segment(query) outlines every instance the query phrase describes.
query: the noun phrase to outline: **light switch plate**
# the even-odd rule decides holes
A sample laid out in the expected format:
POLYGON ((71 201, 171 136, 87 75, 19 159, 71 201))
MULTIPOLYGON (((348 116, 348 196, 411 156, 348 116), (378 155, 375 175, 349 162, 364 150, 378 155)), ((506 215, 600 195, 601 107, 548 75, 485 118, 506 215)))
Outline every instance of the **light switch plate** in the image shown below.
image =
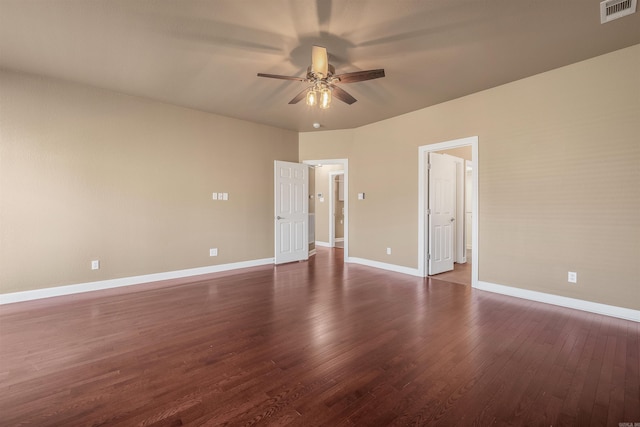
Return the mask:
POLYGON ((218 200, 218 193, 216 192, 215 191, 212 195, 212 199, 214 200, 218 200))
POLYGON ((364 200, 365 198, 365 193, 358 193, 358 200, 364 200))
POLYGON ((226 193, 222 193, 223 197, 222 196, 222 200, 226 200, 224 201, 228 200, 229 195, 227 194, 229 193, 224 192, 226 193))

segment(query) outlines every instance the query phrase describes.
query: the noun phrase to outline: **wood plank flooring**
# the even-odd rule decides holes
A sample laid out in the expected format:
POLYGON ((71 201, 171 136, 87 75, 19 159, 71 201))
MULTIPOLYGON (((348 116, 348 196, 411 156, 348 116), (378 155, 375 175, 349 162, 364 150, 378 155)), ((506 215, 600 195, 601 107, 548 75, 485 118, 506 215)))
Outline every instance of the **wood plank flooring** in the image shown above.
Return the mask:
POLYGON ((471 286, 472 282, 472 266, 470 261, 466 263, 462 264, 454 263, 454 270, 447 272, 441 273, 431 276, 432 279, 442 280, 447 282, 471 286))
POLYGON ((616 426, 623 422, 640 422, 640 326, 636 323, 488 293, 441 280, 416 278, 357 265, 343 265, 341 249, 318 248, 318 254, 308 262, 255 268, 200 277, 197 281, 175 281, 2 306, 0 310, 0 426, 69 426, 286 425, 368 426, 431 425, 454 426, 521 425, 525 426, 600 425, 616 426))

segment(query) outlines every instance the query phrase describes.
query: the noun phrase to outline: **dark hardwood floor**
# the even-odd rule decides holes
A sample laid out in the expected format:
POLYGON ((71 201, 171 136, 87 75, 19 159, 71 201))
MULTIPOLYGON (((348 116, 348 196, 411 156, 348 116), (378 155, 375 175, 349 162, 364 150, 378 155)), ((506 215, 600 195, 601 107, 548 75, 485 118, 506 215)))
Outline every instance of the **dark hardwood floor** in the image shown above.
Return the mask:
POLYGON ((139 425, 148 426, 206 425, 297 425, 359 426, 410 425, 479 426, 496 425, 561 426, 617 425, 622 422, 640 422, 640 329, 638 323, 497 295, 439 280, 421 279, 357 265, 342 265, 342 250, 320 248, 310 262, 261 267, 200 277, 197 281, 176 281, 0 306, 0 425, 67 426, 139 425))

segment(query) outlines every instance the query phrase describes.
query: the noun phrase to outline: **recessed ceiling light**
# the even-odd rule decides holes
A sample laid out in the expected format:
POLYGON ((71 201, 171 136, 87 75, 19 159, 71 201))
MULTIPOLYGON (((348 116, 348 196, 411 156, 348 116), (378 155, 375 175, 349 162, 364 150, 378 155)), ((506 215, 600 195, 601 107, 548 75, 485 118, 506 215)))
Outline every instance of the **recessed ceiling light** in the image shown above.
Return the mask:
POLYGON ((320 123, 316 122, 314 124, 313 122, 313 126, 316 130, 317 129, 321 127, 320 123))

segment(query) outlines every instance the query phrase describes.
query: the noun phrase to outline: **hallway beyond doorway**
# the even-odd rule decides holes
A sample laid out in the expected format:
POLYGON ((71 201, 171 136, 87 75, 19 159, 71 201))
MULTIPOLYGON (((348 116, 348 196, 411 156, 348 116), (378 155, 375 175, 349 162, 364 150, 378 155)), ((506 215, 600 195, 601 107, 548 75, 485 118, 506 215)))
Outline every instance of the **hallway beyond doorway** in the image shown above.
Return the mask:
POLYGON ((472 263, 471 250, 467 250, 467 262, 463 264, 454 263, 454 270, 452 271, 441 273, 436 275, 430 276, 432 279, 441 280, 453 283, 471 286, 471 279, 472 263))

